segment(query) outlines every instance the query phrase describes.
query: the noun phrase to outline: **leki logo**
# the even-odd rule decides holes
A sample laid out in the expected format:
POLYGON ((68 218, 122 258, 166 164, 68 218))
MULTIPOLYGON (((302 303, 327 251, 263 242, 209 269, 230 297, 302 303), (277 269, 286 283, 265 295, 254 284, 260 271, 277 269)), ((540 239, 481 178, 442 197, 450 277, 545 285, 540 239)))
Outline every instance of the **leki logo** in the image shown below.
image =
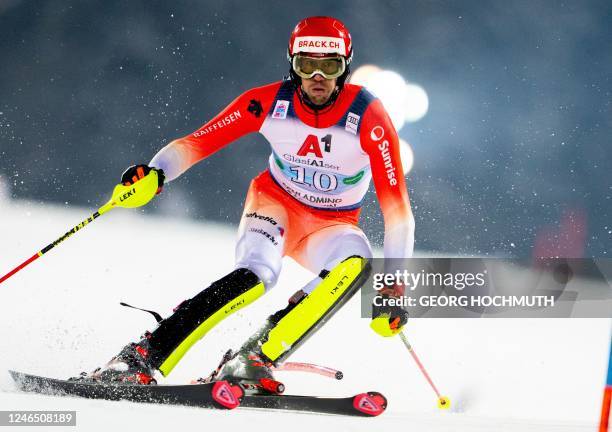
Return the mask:
POLYGON ((134 189, 136 188, 132 188, 132 189, 128 191, 120 197, 120 202, 122 202, 124 201, 134 194, 136 190, 134 189))
MULTIPOLYGON (((323 158, 323 156, 319 142, 319 138, 314 135, 308 135, 303 143, 297 153, 298 156, 307 156, 311 153, 318 158, 323 158)), ((331 142, 332 138, 331 134, 329 134, 320 139, 321 143, 324 144, 324 150, 327 154, 331 152, 331 142)))
POLYGON ((223 312, 226 314, 228 314, 232 312, 237 308, 241 306, 245 303, 246 300, 244 298, 242 299, 236 303, 231 305, 231 306, 223 312))
POLYGON ((344 284, 348 278, 345 274, 335 287, 334 286, 330 292, 331 295, 335 295, 344 284))

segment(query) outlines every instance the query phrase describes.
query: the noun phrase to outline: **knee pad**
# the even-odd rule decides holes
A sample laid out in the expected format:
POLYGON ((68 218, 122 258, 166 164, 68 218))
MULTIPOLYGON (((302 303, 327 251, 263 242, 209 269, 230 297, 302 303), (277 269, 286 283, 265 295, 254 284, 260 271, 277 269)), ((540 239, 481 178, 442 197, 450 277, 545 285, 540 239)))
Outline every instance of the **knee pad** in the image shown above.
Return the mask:
POLYGON ((346 259, 347 256, 358 256, 369 260, 373 256, 370 244, 365 236, 354 232, 348 232, 340 236, 333 242, 337 245, 333 248, 326 260, 326 267, 333 268, 346 259))
POLYGON ((236 268, 246 268, 256 274, 263 283, 267 291, 277 284, 282 266, 282 257, 280 251, 271 244, 259 242, 259 244, 252 244, 247 237, 242 237, 239 241, 236 247, 236 268))
POLYGON ((251 259, 237 262, 236 265, 237 268, 245 268, 256 274, 263 284, 266 290, 268 290, 275 286, 278 280, 281 268, 281 263, 279 260, 278 265, 274 266, 267 262, 262 262, 251 257, 251 259))

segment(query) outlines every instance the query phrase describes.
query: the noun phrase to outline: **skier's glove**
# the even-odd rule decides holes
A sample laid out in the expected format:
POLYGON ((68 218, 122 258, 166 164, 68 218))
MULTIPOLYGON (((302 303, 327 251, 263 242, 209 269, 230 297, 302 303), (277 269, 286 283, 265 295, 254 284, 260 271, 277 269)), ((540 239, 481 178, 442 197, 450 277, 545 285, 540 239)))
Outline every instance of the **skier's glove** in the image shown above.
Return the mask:
POLYGON ((383 293, 377 295, 372 307, 372 319, 370 326, 376 333, 384 337, 388 337, 393 336, 402 331, 403 327, 407 322, 408 318, 408 312, 398 305, 388 305, 386 301, 389 299, 394 299, 398 297, 391 295, 383 293))
POLYGON ((122 175, 121 180, 121 184, 128 186, 138 181, 143 178, 150 173, 151 170, 155 170, 158 174, 158 188, 156 194, 161 193, 163 186, 165 178, 164 173, 162 169, 152 168, 147 165, 143 164, 139 164, 137 165, 133 165, 126 169, 122 175))

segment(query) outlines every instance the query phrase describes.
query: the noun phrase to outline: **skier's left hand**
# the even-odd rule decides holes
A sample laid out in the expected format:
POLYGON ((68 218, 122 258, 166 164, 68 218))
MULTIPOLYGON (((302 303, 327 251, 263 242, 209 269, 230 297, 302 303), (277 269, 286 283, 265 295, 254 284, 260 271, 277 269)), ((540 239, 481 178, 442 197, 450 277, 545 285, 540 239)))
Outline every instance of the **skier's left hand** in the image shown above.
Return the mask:
POLYGON ((399 305, 388 305, 389 299, 400 299, 396 291, 390 288, 383 288, 376 297, 372 307, 372 320, 370 326, 376 333, 384 337, 388 337, 393 336, 402 331, 403 327, 407 322, 408 318, 408 312, 399 305))

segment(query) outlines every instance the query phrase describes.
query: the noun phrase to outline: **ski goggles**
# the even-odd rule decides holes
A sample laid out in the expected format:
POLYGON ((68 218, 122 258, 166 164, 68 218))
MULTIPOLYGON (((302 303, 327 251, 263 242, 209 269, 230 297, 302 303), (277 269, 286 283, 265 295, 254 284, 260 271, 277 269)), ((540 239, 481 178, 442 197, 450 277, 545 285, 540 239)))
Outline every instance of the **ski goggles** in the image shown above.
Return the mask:
POLYGON ((292 68, 299 77, 307 79, 314 77, 315 74, 319 74, 328 79, 332 79, 340 77, 346 71, 346 62, 345 58, 341 56, 333 57, 311 57, 299 54, 292 57, 292 68))

